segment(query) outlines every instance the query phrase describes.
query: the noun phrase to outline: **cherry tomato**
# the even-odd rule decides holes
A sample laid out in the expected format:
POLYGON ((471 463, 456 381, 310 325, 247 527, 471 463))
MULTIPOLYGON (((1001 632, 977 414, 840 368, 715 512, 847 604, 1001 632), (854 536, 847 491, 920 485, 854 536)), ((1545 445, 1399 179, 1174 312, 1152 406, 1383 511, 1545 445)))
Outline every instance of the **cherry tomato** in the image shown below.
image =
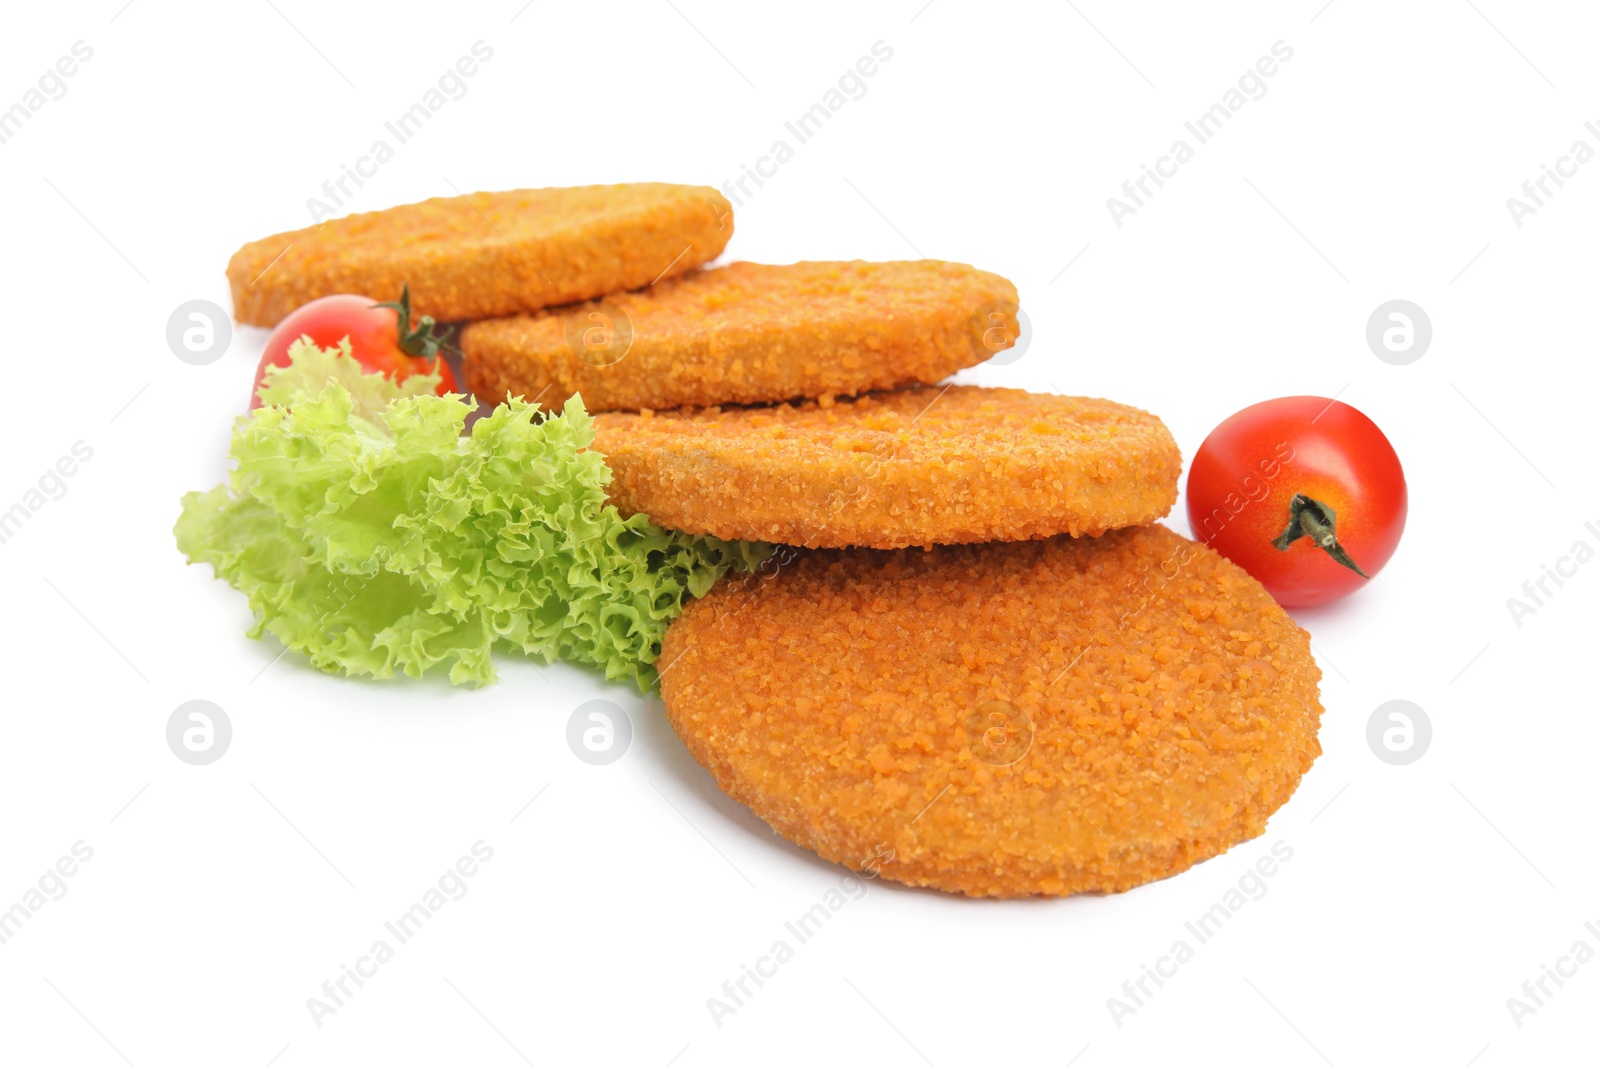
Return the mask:
POLYGON ((408 287, 397 302, 380 303, 364 296, 344 294, 325 296, 305 304, 285 317, 269 335, 252 390, 250 408, 260 407, 259 390, 268 366, 288 366, 290 346, 304 335, 321 348, 334 347, 348 337, 354 358, 367 370, 388 374, 398 383, 413 374, 439 373, 438 395, 459 391, 453 371, 438 352, 444 336, 431 317, 412 320, 408 287))
POLYGON ((1400 461, 1383 432, 1357 408, 1326 398, 1302 396, 1275 399, 1247 407, 1221 423, 1203 442, 1190 467, 1185 497, 1192 534, 1249 572, 1284 606, 1312 606, 1331 602, 1365 585, 1389 561, 1401 537, 1407 513, 1407 489, 1400 461))

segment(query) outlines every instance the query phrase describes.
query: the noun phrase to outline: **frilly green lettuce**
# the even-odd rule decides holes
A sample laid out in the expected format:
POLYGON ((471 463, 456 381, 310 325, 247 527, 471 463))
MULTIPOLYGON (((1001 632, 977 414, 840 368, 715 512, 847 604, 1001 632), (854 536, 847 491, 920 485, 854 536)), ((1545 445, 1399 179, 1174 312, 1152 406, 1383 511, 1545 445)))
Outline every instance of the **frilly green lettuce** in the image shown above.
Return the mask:
POLYGON ((590 450, 593 421, 575 396, 555 418, 516 398, 500 405, 461 436, 473 403, 456 396, 436 397, 437 378, 414 375, 398 386, 383 375, 363 373, 350 354, 302 342, 291 349, 292 365, 270 372, 261 392, 266 405, 237 421, 230 452, 237 465, 226 484, 185 496, 174 536, 191 563, 205 563, 247 597, 257 620, 249 636, 269 632, 321 669, 378 678, 448 667, 451 682, 485 684, 496 677, 490 653, 497 646, 547 661, 558 658, 599 667, 607 678, 654 689, 661 636, 689 597, 702 595, 729 568, 753 569, 769 554, 769 546, 662 531, 641 514, 625 519, 604 498, 610 473, 601 454, 590 450))
POLYGON ((320 348, 303 335, 288 348, 290 363, 286 366, 270 365, 256 394, 265 405, 288 406, 316 397, 330 380, 339 382, 350 395, 354 413, 370 423, 385 411, 391 400, 404 396, 436 395, 441 378, 437 373, 411 375, 399 384, 385 374, 367 372, 352 355, 352 347, 348 337, 328 349, 320 348))

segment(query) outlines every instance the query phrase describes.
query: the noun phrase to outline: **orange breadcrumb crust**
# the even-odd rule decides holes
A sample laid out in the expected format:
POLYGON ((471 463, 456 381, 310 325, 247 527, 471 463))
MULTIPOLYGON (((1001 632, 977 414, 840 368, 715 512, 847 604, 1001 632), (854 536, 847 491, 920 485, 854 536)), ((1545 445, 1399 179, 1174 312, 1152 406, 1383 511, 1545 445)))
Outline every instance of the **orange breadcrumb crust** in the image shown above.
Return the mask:
POLYGON ((640 292, 609 296, 604 303, 472 324, 462 334, 465 382, 480 399, 496 404, 510 395, 545 396, 558 402, 578 392, 590 412, 773 401, 857 393, 917 382, 935 382, 1016 342, 1016 288, 1005 278, 961 264, 933 262, 855 262, 801 262, 784 266, 743 263, 689 274, 640 292), (583 325, 596 310, 610 318, 620 312, 631 323, 632 341, 620 359, 580 351, 583 325), (992 349, 982 347, 986 329, 992 349))
POLYGON ((730 204, 710 187, 649 183, 526 190, 448 197, 330 220, 316 227, 279 234, 243 245, 226 268, 238 322, 269 327, 306 302, 334 293, 356 293, 382 301, 397 300, 403 283, 411 286, 414 312, 447 322, 512 314, 641 286, 694 268, 719 256, 734 231, 730 204))
POLYGON ((1182 457, 1167 428, 1154 415, 1110 401, 966 386, 871 393, 856 400, 679 413, 608 414, 597 417, 594 448, 604 454, 614 476, 607 493, 624 513, 643 512, 665 527, 693 533, 816 547, 864 546, 878 548, 1091 534, 1154 521, 1174 503, 1182 457))
POLYGON ((728 576, 670 626, 661 652, 662 693, 672 728, 727 794, 750 807, 780 834, 830 860, 905 883, 982 897, 1118 892, 1166 877, 1258 835, 1320 753, 1318 677, 1307 637, 1252 577, 1209 549, 1156 525, 1085 538, 902 551, 800 551, 772 576, 728 576))

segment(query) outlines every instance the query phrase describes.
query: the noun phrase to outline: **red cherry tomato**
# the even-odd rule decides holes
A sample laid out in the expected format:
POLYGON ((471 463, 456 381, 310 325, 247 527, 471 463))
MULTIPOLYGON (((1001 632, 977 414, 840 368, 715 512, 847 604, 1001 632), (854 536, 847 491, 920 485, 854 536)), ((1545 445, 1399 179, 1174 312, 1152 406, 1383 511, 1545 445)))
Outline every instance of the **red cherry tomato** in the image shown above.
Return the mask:
POLYGON ((1365 585, 1389 561, 1401 537, 1407 513, 1407 489, 1400 461, 1383 432, 1359 410, 1337 401, 1316 397, 1285 397, 1249 406, 1221 423, 1204 441, 1190 466, 1185 497, 1192 534, 1249 572, 1285 607, 1327 604, 1365 585))
POLYGON ((323 349, 336 346, 348 337, 354 358, 368 371, 384 373, 399 382, 414 374, 439 373, 438 395, 458 391, 454 373, 438 352, 444 336, 431 317, 412 320, 409 293, 407 288, 396 303, 379 303, 368 297, 345 294, 325 296, 307 303, 286 316, 269 335, 252 390, 250 408, 261 407, 259 391, 268 366, 288 366, 290 345, 304 336, 323 349))

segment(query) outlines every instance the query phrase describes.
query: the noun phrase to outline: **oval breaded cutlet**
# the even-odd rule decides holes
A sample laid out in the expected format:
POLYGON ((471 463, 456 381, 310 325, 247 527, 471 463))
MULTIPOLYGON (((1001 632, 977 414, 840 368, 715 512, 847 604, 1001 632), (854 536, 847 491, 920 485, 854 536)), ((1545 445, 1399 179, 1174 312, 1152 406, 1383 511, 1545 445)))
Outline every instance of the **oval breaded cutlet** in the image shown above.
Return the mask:
POLYGON ((743 263, 691 273, 635 293, 617 294, 593 304, 471 324, 461 336, 466 384, 482 400, 496 404, 512 394, 558 403, 577 392, 590 412, 776 401, 858 393, 941 379, 1013 345, 1018 335, 1016 289, 1000 276, 953 262, 802 262, 783 266, 743 263))
POLYGON ((470 193, 333 219, 316 226, 250 242, 234 254, 227 269, 238 322, 269 327, 309 300, 336 293, 359 293, 384 302, 398 299, 403 285, 410 284, 414 312, 446 322, 514 314, 642 286, 692 269, 719 256, 734 231, 730 204, 711 187, 650 183, 470 193))
POLYGON ((644 512, 660 525, 685 532, 815 547, 899 547, 1089 534, 1154 521, 1174 503, 1182 458, 1162 421, 1141 410, 1104 400, 966 386, 870 393, 856 400, 680 412, 598 415, 594 448, 604 454, 613 473, 608 496, 625 513, 644 512))
POLYGON ((1258 835, 1320 753, 1318 673, 1306 636, 1250 575, 1212 551, 1158 525, 1083 538, 900 551, 799 551, 772 576, 727 576, 669 627, 659 661, 667 719, 725 793, 748 806, 780 834, 827 859, 911 885, 989 898, 1122 891, 1176 873, 1258 835))

